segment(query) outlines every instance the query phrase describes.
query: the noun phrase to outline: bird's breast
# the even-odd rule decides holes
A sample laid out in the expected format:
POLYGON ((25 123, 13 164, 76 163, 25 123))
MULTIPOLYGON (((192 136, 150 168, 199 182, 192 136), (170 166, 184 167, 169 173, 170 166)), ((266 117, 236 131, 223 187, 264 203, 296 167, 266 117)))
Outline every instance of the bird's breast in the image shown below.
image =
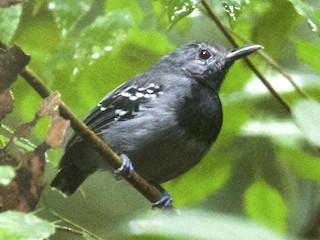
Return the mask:
POLYGON ((214 142, 218 135, 221 129, 223 116, 221 103, 218 94, 210 88, 203 86, 199 84, 195 84, 195 85, 191 87, 191 94, 185 97, 183 101, 181 102, 181 106, 177 108, 177 121, 181 128, 185 130, 187 134, 201 142, 206 143, 210 145, 214 142))

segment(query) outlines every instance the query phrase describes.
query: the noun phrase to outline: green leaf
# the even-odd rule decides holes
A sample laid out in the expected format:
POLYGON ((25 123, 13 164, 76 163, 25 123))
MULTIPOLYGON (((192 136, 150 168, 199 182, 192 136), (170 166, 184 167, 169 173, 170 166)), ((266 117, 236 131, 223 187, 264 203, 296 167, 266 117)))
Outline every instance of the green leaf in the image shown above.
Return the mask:
POLYGON ((308 41, 298 40, 294 43, 296 43, 296 49, 298 57, 305 63, 316 70, 320 72, 320 63, 319 65, 320 59, 320 55, 318 54, 316 54, 320 52, 320 45, 318 45, 308 41))
POLYGON ((300 151, 294 148, 282 148, 279 153, 280 155, 280 159, 282 159, 289 163, 293 168, 296 173, 300 176, 307 179, 320 182, 320 157, 318 156, 314 156, 306 153, 300 150, 300 151))
POLYGON ((5 229, 2 229, 0 226, 0 239, 3 240, 24 240, 20 235, 14 232, 9 231, 5 229))
POLYGON ((29 64, 34 64, 35 61, 39 61, 42 65, 44 60, 47 53, 55 49, 60 42, 60 34, 53 17, 46 5, 42 5, 42 6, 34 17, 32 14, 34 5, 31 1, 28 1, 23 4, 23 9, 17 31, 15 33, 13 40, 16 43, 27 53, 32 53, 32 60, 29 64), (41 39, 41 41, 38 40, 41 39))
POLYGON ((9 141, 9 139, 5 136, 0 134, 0 149, 4 147, 9 141))
POLYGON ((262 45, 267 52, 274 57, 278 57, 281 53, 281 48, 282 50, 284 40, 288 37, 288 34, 291 30, 297 23, 299 19, 299 16, 289 2, 282 0, 276 0, 278 1, 273 1, 270 7, 259 20, 258 20, 254 26, 253 32, 254 42, 262 45), (278 23, 281 22, 281 24, 278 23))
MULTIPOLYGON (((133 24, 133 19, 130 13, 126 10, 120 10, 118 11, 114 11, 103 16, 98 17, 89 25, 83 28, 79 36, 64 44, 60 49, 50 56, 48 67, 49 68, 46 73, 49 79, 54 79, 57 88, 63 88, 66 79, 72 80, 72 78, 77 78, 77 74, 95 62, 99 58, 112 50, 116 46, 122 42, 126 37, 133 24)), ((64 95, 63 91, 61 95, 64 95)))
POLYGON ((285 232, 286 228, 286 222, 288 209, 286 204, 281 196, 277 190, 272 187, 262 180, 258 180, 249 187, 244 194, 244 205, 245 213, 252 219, 258 222, 263 223, 276 230, 283 232, 285 232))
POLYGON ((116 10, 122 10, 124 9, 129 10, 134 19, 134 25, 138 25, 143 19, 143 13, 140 5, 138 1, 134 0, 130 0, 128 1, 108 1, 108 3, 106 5, 106 11, 107 13, 112 12, 116 10))
POLYGON ((304 17, 307 21, 312 31, 317 32, 319 31, 320 26, 320 22, 319 17, 317 14, 316 9, 311 6, 300 0, 289 0, 287 1, 291 2, 295 9, 297 13, 304 17))
POLYGON ((223 0, 222 3, 223 6, 225 10, 229 17, 229 20, 230 24, 237 20, 238 16, 242 13, 242 11, 245 6, 245 5, 249 4, 249 2, 244 0, 223 0))
POLYGON ((74 26, 81 18, 84 14, 88 12, 93 1, 91 0, 83 0, 77 1, 77 4, 73 4, 75 3, 71 1, 57 0, 51 0, 48 4, 49 9, 52 11, 55 17, 55 21, 56 21, 59 27, 62 34, 63 35, 65 35, 72 30, 74 26))
POLYGON ((129 227, 132 234, 140 236, 157 236, 165 237, 169 239, 226 239, 249 240, 277 240, 284 239, 269 230, 250 222, 240 218, 227 216, 220 214, 215 214, 197 210, 179 210, 179 214, 167 213, 163 212, 151 217, 143 219, 137 219, 130 222, 129 227))
POLYGON ((0 214, 0 229, 3 230, 14 233, 14 234, 22 239, 43 239, 47 238, 55 232, 54 224, 41 219, 34 215, 29 213, 28 214, 20 212, 7 211, 0 214))
POLYGON ((195 5, 201 0, 166 0, 165 2, 166 10, 167 8, 167 13, 170 23, 169 28, 170 28, 178 22, 178 21, 192 13, 195 8, 195 5))
POLYGON ((9 166, 0 166, 0 184, 3 185, 8 185, 12 180, 15 176, 15 169, 13 167, 9 166))
POLYGON ((85 59, 92 60, 96 59, 105 53, 112 50, 115 46, 122 42, 126 38, 128 31, 133 27, 133 20, 132 16, 130 12, 126 10, 118 10, 120 11, 115 11, 103 16, 98 17, 95 21, 85 28, 83 30, 80 34, 76 48, 75 57, 77 59, 85 59))
POLYGON ((20 4, 16 5, 6 9, 1 9, 0 12, 0 20, 1 18, 0 25, 0 41, 8 44, 10 41, 18 26, 19 20, 21 15, 22 9, 20 4))
POLYGON ((33 6, 32 15, 35 16, 40 10, 43 5, 46 4, 45 0, 34 0, 33 2, 33 6))
POLYGON ((320 145, 320 124, 319 126, 320 118, 320 103, 313 100, 302 100, 295 103, 292 108, 292 114, 296 124, 301 130, 304 134, 307 140, 313 144, 319 147, 320 145))

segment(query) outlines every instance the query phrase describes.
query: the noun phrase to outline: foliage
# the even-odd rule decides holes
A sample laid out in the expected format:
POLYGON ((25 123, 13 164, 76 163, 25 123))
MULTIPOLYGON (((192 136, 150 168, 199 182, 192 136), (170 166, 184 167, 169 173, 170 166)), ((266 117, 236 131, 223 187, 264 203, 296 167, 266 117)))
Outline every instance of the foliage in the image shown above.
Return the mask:
POLYGON ((12 239, 16 240, 33 239, 43 239, 47 238, 54 233, 55 229, 53 224, 41 219, 36 216, 32 214, 27 214, 16 212, 11 211, 7 211, 0 214, 0 233, 1 239, 12 239))
MULTIPOLYGON (((277 91, 288 103, 292 111, 292 115, 285 110, 253 74, 244 62, 239 61, 231 69, 221 89, 221 97, 224 109, 223 129, 213 147, 202 162, 186 174, 165 184, 165 188, 173 194, 175 206, 201 209, 170 217, 148 212, 149 203, 125 182, 116 182, 110 174, 97 173, 90 177, 76 194, 67 199, 48 188, 42 193, 38 215, 48 221, 61 220, 52 239, 79 239, 83 238, 124 239, 182 239, 200 239, 209 236, 227 237, 236 231, 240 239, 257 239, 269 229, 284 235, 298 235, 306 225, 312 225, 313 216, 309 214, 317 211, 316 200, 320 175, 319 143, 320 139, 319 119, 320 109, 319 53, 320 45, 319 32, 320 6, 318 1, 280 0, 245 1, 241 0, 207 0, 209 5, 240 46, 250 42, 264 45, 263 56, 254 55, 249 57, 277 91), (287 72, 299 86, 298 90, 294 88, 272 63, 278 63, 281 70, 287 72), (212 212, 229 213, 228 217, 212 212), (263 226, 251 225, 252 220, 263 226)), ((147 69, 162 56, 182 44, 197 40, 209 40, 232 48, 220 31, 209 17, 200 0, 149 1, 131 0, 126 1, 80 0, 75 5, 73 1, 52 0, 31 0, 0 10, 0 41, 11 47, 15 42, 32 57, 29 65, 51 89, 59 91, 64 102, 81 118, 108 92, 134 75, 147 69)), ((42 98, 20 77, 11 87, 15 99, 14 111, 0 122, 11 128, 33 119, 42 98)), ((52 225, 34 224, 24 230, 29 234, 43 232, 39 235, 25 235, 18 231, 1 226, 1 216, 7 212, 0 214, 0 239, 26 239, 30 236, 41 239, 53 234, 52 225)), ((49 121, 39 121, 28 140, 37 145, 44 141, 49 121)), ((61 157, 61 150, 54 150, 48 153, 48 163, 46 167, 46 182, 50 182, 55 172, 54 168, 61 157)), ((14 169, 0 168, 1 185, 11 181, 14 176, 14 169)), ((8 141, 6 130, 0 129, 0 148, 8 141)), ((33 223, 35 215, 21 213, 18 218, 31 217, 33 223)), ((269 232, 271 239, 277 239, 277 234, 269 232)), ((15 144, 25 145, 20 138, 15 144)))

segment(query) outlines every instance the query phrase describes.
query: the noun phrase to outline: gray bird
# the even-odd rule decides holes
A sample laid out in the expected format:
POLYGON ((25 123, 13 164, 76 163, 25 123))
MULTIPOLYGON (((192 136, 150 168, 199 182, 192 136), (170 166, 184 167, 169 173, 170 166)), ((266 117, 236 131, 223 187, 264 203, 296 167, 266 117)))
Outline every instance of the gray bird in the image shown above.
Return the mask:
MULTIPOLYGON (((159 185, 184 173, 193 167, 202 159, 216 139, 220 131, 222 123, 222 108, 218 93, 226 73, 235 60, 246 56, 260 49, 261 45, 251 45, 230 51, 219 45, 202 42, 196 42, 181 47, 163 57, 147 71, 137 75, 105 96, 86 118, 84 122, 91 129, 123 159, 123 166, 116 174, 124 174, 133 169, 163 192, 163 196, 159 202, 154 203, 154 207, 172 207, 172 197, 159 185)), ((112 169, 105 160, 86 142, 75 133, 67 144, 65 152, 59 164, 59 172, 50 185, 68 195, 72 194, 88 176, 98 170, 112 169)))

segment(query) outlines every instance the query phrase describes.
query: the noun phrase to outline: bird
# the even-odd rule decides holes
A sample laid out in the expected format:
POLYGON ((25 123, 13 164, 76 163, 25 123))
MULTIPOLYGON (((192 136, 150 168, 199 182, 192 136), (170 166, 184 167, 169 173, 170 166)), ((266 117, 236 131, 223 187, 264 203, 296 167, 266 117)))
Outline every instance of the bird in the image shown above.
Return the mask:
MULTIPOLYGON (((221 129, 223 118, 222 106, 219 96, 220 87, 229 69, 236 60, 247 56, 259 50, 262 46, 254 44, 230 50, 220 45, 206 41, 187 44, 164 56, 156 63, 147 70, 135 76, 106 95, 86 117, 84 123, 99 137, 120 156, 123 162, 121 168, 115 171, 116 175, 130 174, 133 169, 163 193, 161 200, 152 204, 158 208, 172 208, 172 195, 162 188, 161 184, 177 177, 189 170, 201 161, 216 140, 221 129)), ((92 146, 75 133, 74 133, 66 145, 65 151, 58 166, 59 171, 50 185, 68 196, 75 192, 88 176, 99 170, 112 170, 111 166, 94 150, 92 146)))

